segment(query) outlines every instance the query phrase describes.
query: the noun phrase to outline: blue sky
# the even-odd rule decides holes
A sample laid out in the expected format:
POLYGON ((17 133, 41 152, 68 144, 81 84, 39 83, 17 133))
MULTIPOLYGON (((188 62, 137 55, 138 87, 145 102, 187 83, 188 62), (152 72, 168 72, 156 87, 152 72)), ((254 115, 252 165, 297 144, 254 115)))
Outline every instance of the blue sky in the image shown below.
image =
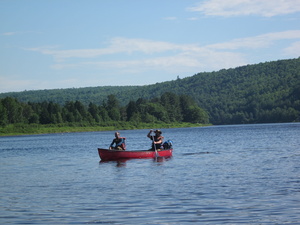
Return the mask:
POLYGON ((16 91, 63 88, 71 88, 116 85, 144 85, 173 80, 190 76, 200 72, 209 72, 251 64, 282 59, 298 58, 300 54, 300 0, 112 0, 0 0, 0 93, 16 91))

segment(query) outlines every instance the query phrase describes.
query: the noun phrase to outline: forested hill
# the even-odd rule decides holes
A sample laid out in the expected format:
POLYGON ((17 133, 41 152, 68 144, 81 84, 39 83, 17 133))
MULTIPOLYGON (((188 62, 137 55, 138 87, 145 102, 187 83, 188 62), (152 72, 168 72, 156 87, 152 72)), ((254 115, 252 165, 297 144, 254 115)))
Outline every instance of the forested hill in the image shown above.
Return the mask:
POLYGON ((120 102, 124 105, 131 100, 136 100, 139 98, 149 99, 160 96, 166 92, 172 92, 178 94, 185 94, 190 96, 203 108, 209 113, 211 123, 216 124, 264 123, 265 122, 287 122, 300 121, 300 58, 295 59, 283 60, 244 66, 232 69, 226 69, 215 72, 202 72, 190 77, 151 85, 141 86, 99 87, 47 90, 29 91, 0 94, 0 99, 7 96, 14 97, 23 102, 33 102, 52 101, 58 103, 63 104, 67 101, 73 101, 77 100, 87 105, 91 102, 96 104, 100 104, 111 94, 115 95, 120 102))
POLYGON ((112 94, 120 97, 120 92, 125 92, 133 90, 141 86, 100 86, 98 87, 73 88, 59 89, 33 90, 18 92, 0 93, 0 99, 6 97, 12 97, 17 99, 22 102, 35 102, 33 103, 45 102, 43 101, 58 103, 62 105, 69 101, 74 101, 78 100, 87 106, 90 102, 97 104, 101 104, 105 100, 106 100, 108 95, 112 94))
POLYGON ((201 73, 187 79, 183 79, 180 83, 191 96, 196 99, 200 106, 207 110, 210 114, 212 124, 229 124, 252 123, 281 122, 287 122, 300 121, 300 58, 291 60, 282 60, 274 62, 262 63, 256 65, 252 65, 210 73, 201 73))
POLYGON ((266 123, 279 122, 289 122, 300 121, 300 58, 295 59, 283 60, 244 66, 232 69, 224 69, 217 72, 199 73, 191 77, 152 85, 145 88, 127 92, 126 96, 137 96, 145 98, 148 96, 159 95, 167 90, 179 94, 186 94, 195 99, 199 106, 206 110, 209 114, 211 123, 216 124, 266 123))

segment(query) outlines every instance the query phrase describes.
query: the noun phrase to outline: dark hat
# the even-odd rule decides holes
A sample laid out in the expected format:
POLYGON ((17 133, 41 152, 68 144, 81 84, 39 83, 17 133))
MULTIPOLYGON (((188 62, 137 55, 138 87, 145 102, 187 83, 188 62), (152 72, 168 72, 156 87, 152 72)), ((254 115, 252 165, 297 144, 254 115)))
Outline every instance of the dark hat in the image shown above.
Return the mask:
POLYGON ((155 133, 163 134, 162 133, 160 130, 155 130, 155 133))

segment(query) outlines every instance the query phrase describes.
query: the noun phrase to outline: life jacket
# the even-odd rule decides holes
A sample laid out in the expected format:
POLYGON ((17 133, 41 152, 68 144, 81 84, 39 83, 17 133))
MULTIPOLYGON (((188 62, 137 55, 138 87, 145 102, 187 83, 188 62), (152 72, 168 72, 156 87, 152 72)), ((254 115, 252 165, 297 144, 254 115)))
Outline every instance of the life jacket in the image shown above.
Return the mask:
POLYGON ((122 139, 123 143, 119 146, 124 150, 126 150, 126 141, 125 143, 126 138, 124 137, 119 137, 119 139, 122 139))

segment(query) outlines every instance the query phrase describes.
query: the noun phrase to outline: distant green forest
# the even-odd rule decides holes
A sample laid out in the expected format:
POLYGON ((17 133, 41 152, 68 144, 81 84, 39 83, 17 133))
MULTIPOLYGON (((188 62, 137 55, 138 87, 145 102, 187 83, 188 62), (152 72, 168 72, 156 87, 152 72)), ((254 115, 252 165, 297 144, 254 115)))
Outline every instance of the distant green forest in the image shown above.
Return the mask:
POLYGON ((29 130, 39 125, 53 125, 57 127, 65 126, 66 127, 107 127, 115 125, 119 127, 121 121, 127 130, 128 127, 135 128, 140 127, 140 124, 157 124, 159 121, 165 124, 176 123, 208 124, 208 116, 206 112, 198 106, 191 97, 182 95, 180 96, 166 91, 160 98, 155 98, 150 100, 140 99, 136 101, 131 101, 125 106, 121 106, 118 99, 112 94, 107 96, 107 100, 100 105, 90 103, 87 107, 79 101, 68 101, 62 107, 59 103, 48 102, 34 103, 30 102, 26 103, 19 102, 16 98, 6 97, 0 100, 0 127, 1 125, 0 133, 7 133, 20 132, 20 128, 29 130))
MULTIPOLYGON (((63 106, 68 102, 79 102, 87 108, 90 104, 103 105, 107 100, 108 96, 113 95, 122 107, 126 107, 139 99, 143 99, 151 102, 155 98, 159 99, 166 93, 178 96, 189 96, 196 104, 200 109, 207 113, 210 123, 217 124, 269 123, 286 122, 300 122, 300 58, 296 59, 289 59, 244 66, 231 69, 225 69, 214 72, 202 72, 186 78, 143 86, 112 86, 46 90, 16 92, 0 94, 0 98, 11 97, 15 98, 20 102, 33 104, 34 103, 50 102, 63 106)), ((146 113, 151 114, 148 108, 139 115, 143 117, 146 113)), ((178 106, 173 104, 173 110, 176 111, 178 106)))

